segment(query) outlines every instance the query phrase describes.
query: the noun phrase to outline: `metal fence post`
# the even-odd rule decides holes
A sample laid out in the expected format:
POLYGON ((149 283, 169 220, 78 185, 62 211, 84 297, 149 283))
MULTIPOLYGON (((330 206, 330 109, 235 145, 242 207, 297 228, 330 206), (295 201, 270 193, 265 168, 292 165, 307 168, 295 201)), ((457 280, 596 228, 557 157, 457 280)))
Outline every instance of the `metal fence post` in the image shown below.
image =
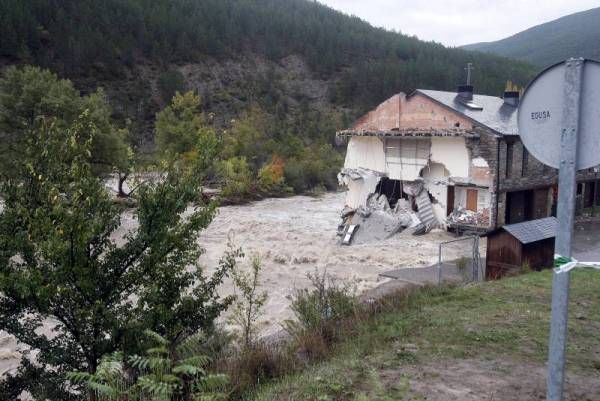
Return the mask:
POLYGON ((441 285, 442 281, 442 243, 439 244, 438 261, 438 285, 441 285))
MULTIPOLYGON (((561 137, 561 154, 559 174, 559 193, 557 210, 559 225, 556 241, 556 253, 566 257, 571 257, 571 244, 573 228, 575 203, 578 136, 584 59, 568 59, 566 63, 565 76, 563 122, 561 137)), ((561 274, 553 273, 552 309, 549 348, 547 387, 547 401, 562 401, 565 376, 565 359, 570 279, 570 273, 566 272, 561 274)))

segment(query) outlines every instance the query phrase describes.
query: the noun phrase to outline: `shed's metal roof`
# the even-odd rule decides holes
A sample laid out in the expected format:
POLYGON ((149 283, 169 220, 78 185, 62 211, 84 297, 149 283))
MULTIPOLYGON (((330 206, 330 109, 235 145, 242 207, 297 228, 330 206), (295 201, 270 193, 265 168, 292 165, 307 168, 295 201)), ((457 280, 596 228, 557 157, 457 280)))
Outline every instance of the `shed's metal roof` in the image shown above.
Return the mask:
POLYGON ((545 218, 508 225, 503 226, 502 228, 511 234, 523 244, 526 244, 555 237, 557 233, 558 225, 558 221, 554 216, 545 218))
POLYGON ((468 107, 465 100, 460 97, 456 92, 452 92, 432 90, 417 89, 414 93, 420 93, 464 115, 480 125, 487 127, 502 135, 518 135, 517 120, 517 107, 505 104, 503 98, 492 96, 473 94, 473 99, 469 101, 481 108, 468 107))

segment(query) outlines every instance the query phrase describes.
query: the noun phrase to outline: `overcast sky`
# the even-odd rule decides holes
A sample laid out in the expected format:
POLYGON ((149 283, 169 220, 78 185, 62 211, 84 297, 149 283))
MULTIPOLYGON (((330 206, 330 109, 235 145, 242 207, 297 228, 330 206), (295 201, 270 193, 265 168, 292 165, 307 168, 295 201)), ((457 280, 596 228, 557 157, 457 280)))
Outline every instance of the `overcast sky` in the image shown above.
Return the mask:
POLYGON ((427 40, 433 40, 449 46, 457 46, 477 42, 498 40, 539 24, 576 12, 600 7, 600 0, 317 0, 340 11, 358 16, 376 26, 395 30, 427 40))

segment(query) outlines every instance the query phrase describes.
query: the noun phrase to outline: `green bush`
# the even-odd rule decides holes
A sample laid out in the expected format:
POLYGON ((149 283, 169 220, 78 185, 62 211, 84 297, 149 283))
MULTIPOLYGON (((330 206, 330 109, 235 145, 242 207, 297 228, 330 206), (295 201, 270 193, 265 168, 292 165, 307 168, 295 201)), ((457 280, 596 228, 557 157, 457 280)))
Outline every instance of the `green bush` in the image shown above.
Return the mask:
POLYGON ((147 330, 144 334, 150 341, 151 347, 147 349, 145 356, 133 355, 126 359, 121 352, 103 357, 95 373, 73 372, 67 374, 67 378, 73 383, 83 385, 87 390, 89 400, 111 401, 132 400, 158 401, 195 400, 215 401, 227 399, 222 391, 227 383, 227 377, 222 374, 207 373, 205 369, 211 359, 202 353, 205 338, 200 334, 190 336, 176 346, 157 333, 147 330))
POLYGON ((316 269, 314 274, 307 275, 313 287, 309 289, 297 289, 292 296, 291 308, 297 320, 293 321, 289 320, 284 323, 285 328, 292 336, 299 337, 307 333, 322 333, 328 324, 337 322, 355 315, 358 305, 355 286, 348 282, 340 283, 330 276, 324 271, 321 275, 316 269))
POLYGON ((245 157, 233 157, 226 160, 221 160, 216 163, 216 172, 218 177, 222 184, 222 195, 227 198, 232 197, 243 197, 250 194, 253 190, 255 185, 253 176, 245 157))
POLYGON ((298 193, 314 190, 316 188, 323 188, 326 190, 336 190, 338 185, 337 178, 337 174, 343 163, 342 156, 329 144, 306 148, 300 157, 293 157, 287 161, 284 170, 284 175, 286 183, 298 193))

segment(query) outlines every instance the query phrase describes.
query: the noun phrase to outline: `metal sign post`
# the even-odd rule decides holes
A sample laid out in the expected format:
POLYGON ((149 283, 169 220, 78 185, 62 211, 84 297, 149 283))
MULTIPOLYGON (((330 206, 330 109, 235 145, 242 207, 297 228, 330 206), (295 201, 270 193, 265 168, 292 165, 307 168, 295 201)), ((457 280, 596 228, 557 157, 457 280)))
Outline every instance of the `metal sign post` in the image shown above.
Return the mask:
MULTIPOLYGON (((559 171, 559 187, 557 211, 560 228, 557 233, 556 242, 556 253, 570 258, 574 218, 576 186, 576 170, 581 94, 583 71, 583 59, 571 59, 566 62, 564 86, 563 128, 561 138, 561 157, 559 171)), ((562 400, 565 371, 565 359, 570 281, 570 272, 559 274, 555 272, 553 276, 552 297, 552 308, 549 350, 547 388, 547 401, 558 401, 562 400)))
MULTIPOLYGON (((560 227, 556 238, 556 253, 568 260, 571 256, 571 246, 575 209, 576 183, 576 171, 600 165, 600 62, 578 58, 568 60, 550 67, 537 76, 529 85, 519 106, 518 123, 520 136, 524 145, 530 153, 543 163, 559 169, 559 191, 557 210, 560 227)), ((563 389, 565 378, 565 353, 566 349, 570 274, 566 271, 559 273, 555 272, 553 277, 552 308, 549 349, 547 388, 547 401, 561 401, 563 397, 563 389)))

